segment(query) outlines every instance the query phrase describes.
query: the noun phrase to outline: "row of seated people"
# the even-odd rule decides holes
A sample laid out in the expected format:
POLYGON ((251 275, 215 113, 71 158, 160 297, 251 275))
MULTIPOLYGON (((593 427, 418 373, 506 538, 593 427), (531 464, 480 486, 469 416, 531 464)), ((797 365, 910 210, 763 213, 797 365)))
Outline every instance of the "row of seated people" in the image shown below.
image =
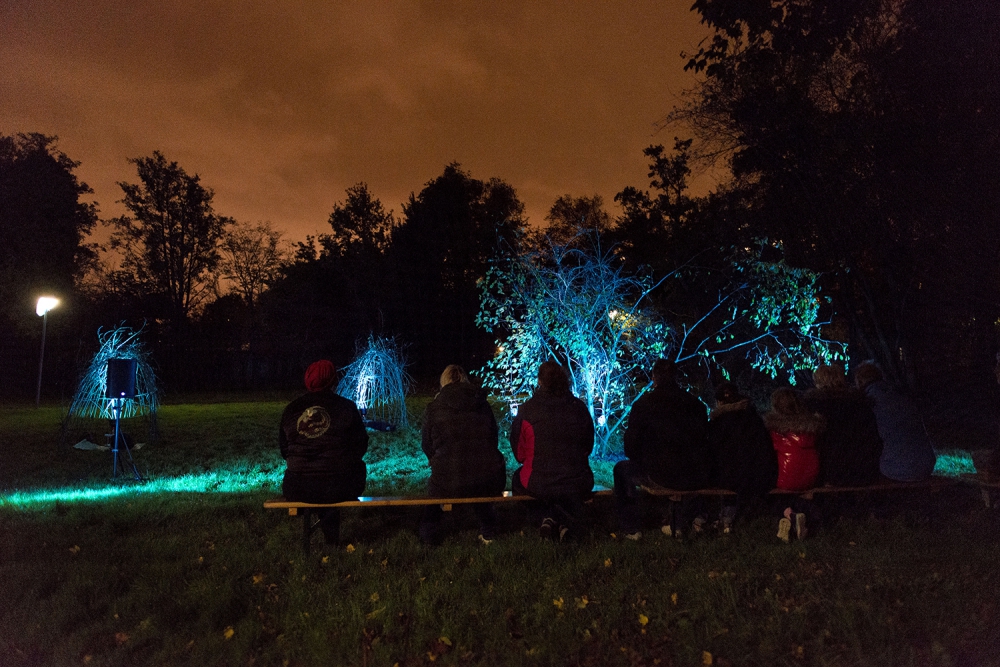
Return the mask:
MULTIPOLYGON (((653 386, 633 406, 624 438, 625 459, 614 467, 615 499, 622 533, 636 540, 640 535, 639 486, 652 484, 678 490, 721 488, 737 492, 723 509, 724 530, 746 504, 776 488, 803 490, 824 483, 842 486, 869 485, 883 477, 904 481, 924 480, 932 471, 935 457, 913 406, 887 386, 876 366, 867 363, 856 370, 857 389, 849 388, 843 370, 828 365, 815 371, 816 388, 803 395, 789 388, 777 390, 772 398, 772 410, 761 417, 734 385, 726 383, 716 389, 717 406, 708 415, 702 402, 677 385, 674 364, 662 359, 652 366, 653 386)), ((587 405, 572 395, 566 371, 554 361, 541 364, 535 394, 518 409, 508 439, 519 465, 510 482, 513 494, 533 497, 530 513, 542 536, 561 540, 574 529, 595 482, 588 460, 594 444, 594 425, 587 405)), ((287 500, 330 504, 355 498, 364 493, 368 436, 355 404, 331 391, 337 373, 332 363, 324 360, 310 365, 304 378, 308 393, 292 401, 282 414, 278 445, 287 463, 282 489, 287 500)), ((427 491, 430 497, 481 497, 501 495, 507 483, 505 461, 498 448, 498 426, 484 392, 470 383, 462 368, 452 364, 441 374, 440 391, 427 407, 422 426, 422 447, 432 468, 427 491)), ((440 542, 442 510, 439 505, 428 505, 421 520, 420 538, 427 543, 440 542)), ((497 518, 491 504, 472 505, 479 521, 481 538, 488 542, 496 534, 497 518)), ((328 542, 339 536, 339 512, 332 509, 321 514, 321 526, 328 542)), ((672 521, 675 535, 689 528, 699 507, 690 501, 672 521)), ((804 513, 789 507, 788 526, 794 519, 802 537, 804 513)))

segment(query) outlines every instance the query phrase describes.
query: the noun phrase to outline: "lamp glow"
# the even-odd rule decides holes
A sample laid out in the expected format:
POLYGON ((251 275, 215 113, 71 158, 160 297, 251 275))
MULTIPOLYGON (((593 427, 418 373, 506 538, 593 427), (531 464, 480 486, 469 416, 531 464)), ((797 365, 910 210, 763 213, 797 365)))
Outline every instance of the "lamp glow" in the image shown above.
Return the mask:
POLYGON ((36 307, 36 314, 39 316, 44 316, 51 310, 58 306, 60 302, 58 298, 47 296, 43 296, 38 299, 36 307))

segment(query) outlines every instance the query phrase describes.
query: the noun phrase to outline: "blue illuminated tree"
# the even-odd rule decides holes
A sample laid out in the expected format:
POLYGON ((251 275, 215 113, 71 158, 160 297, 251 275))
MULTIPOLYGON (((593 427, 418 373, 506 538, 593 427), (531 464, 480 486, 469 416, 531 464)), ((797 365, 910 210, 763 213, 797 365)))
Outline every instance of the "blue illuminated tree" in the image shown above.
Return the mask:
POLYGON ((682 268, 657 281, 647 273, 630 274, 616 253, 602 249, 599 236, 591 232, 587 243, 575 238, 567 246, 550 242, 510 259, 494 262, 481 284, 481 306, 476 324, 499 335, 495 357, 477 372, 488 389, 515 409, 533 390, 538 366, 548 358, 557 359, 569 372, 574 393, 585 402, 593 415, 597 432, 595 456, 615 455, 615 435, 623 428, 632 404, 648 386, 648 369, 660 357, 708 368, 720 368, 737 355, 747 360, 752 367, 773 377, 785 371, 793 381, 795 370, 846 357, 846 347, 820 336, 819 308, 821 304, 816 274, 777 262, 764 262, 757 247, 732 250, 730 268, 721 288, 704 296, 704 307, 696 317, 667 319, 652 305, 651 295, 667 281, 697 275, 696 271, 682 268))
POLYGON ((97 335, 100 346, 84 374, 69 410, 69 417, 82 417, 114 419, 112 400, 106 397, 108 359, 133 359, 137 361, 135 397, 124 402, 121 408, 121 419, 148 414, 154 423, 159 404, 159 397, 155 374, 149 361, 149 355, 140 337, 142 330, 124 326, 109 330, 99 330, 97 335))

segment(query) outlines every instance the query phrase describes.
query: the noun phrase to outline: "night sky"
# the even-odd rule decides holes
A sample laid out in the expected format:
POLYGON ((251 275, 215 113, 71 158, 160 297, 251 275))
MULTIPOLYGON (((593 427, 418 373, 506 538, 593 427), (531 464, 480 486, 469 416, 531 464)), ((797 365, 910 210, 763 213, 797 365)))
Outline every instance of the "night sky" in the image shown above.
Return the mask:
POLYGON ((0 134, 35 131, 59 136, 59 148, 81 164, 76 174, 92 187, 103 218, 123 213, 117 180, 137 181, 134 168, 125 161, 160 150, 216 191, 215 210, 247 222, 270 220, 295 240, 324 229, 331 209, 351 184, 365 180, 385 205, 399 213, 401 202, 457 160, 476 178, 500 177, 513 185, 527 206, 530 221, 538 225, 556 196, 601 194, 607 202, 625 185, 647 186, 644 147, 652 143, 671 145, 676 129, 655 129, 693 81, 679 53, 693 50, 706 32, 687 0, 454 2, 268 2, 89 0, 0 0, 0 134))

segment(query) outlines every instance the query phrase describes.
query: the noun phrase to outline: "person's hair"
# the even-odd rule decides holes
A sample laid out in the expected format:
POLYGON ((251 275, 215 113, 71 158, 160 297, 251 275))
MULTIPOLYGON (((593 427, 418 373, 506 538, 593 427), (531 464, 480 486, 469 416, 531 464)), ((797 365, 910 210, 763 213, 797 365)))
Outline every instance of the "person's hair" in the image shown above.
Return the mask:
POLYGON ((741 395, 737 386, 734 383, 726 381, 719 384, 715 390, 715 397, 718 404, 727 404, 736 403, 746 398, 741 395))
POLYGON ((808 412, 800 398, 799 393, 793 389, 785 387, 777 389, 772 393, 771 400, 771 408, 773 412, 783 415, 797 415, 804 414, 808 412))
POLYGON ((884 376, 881 370, 875 362, 870 360, 862 363, 854 370, 854 378, 856 386, 860 389, 864 389, 868 386, 878 381, 884 380, 884 376))
POLYGON ((821 365, 813 372, 813 379, 816 387, 821 389, 834 388, 832 389, 846 388, 847 384, 846 377, 843 367, 839 365, 821 365))
POLYGON ((569 379, 563 367, 554 361, 545 361, 539 368, 537 379, 538 379, 538 390, 548 393, 563 393, 569 391, 569 379))
POLYGON ((674 362, 670 360, 661 358, 655 361, 651 369, 651 373, 654 384, 658 386, 663 386, 675 382, 676 378, 676 366, 674 362))
POLYGON ((468 383, 469 381, 466 373, 460 365, 452 364, 445 368, 440 377, 440 385, 442 388, 449 384, 458 382, 461 383, 468 383))

